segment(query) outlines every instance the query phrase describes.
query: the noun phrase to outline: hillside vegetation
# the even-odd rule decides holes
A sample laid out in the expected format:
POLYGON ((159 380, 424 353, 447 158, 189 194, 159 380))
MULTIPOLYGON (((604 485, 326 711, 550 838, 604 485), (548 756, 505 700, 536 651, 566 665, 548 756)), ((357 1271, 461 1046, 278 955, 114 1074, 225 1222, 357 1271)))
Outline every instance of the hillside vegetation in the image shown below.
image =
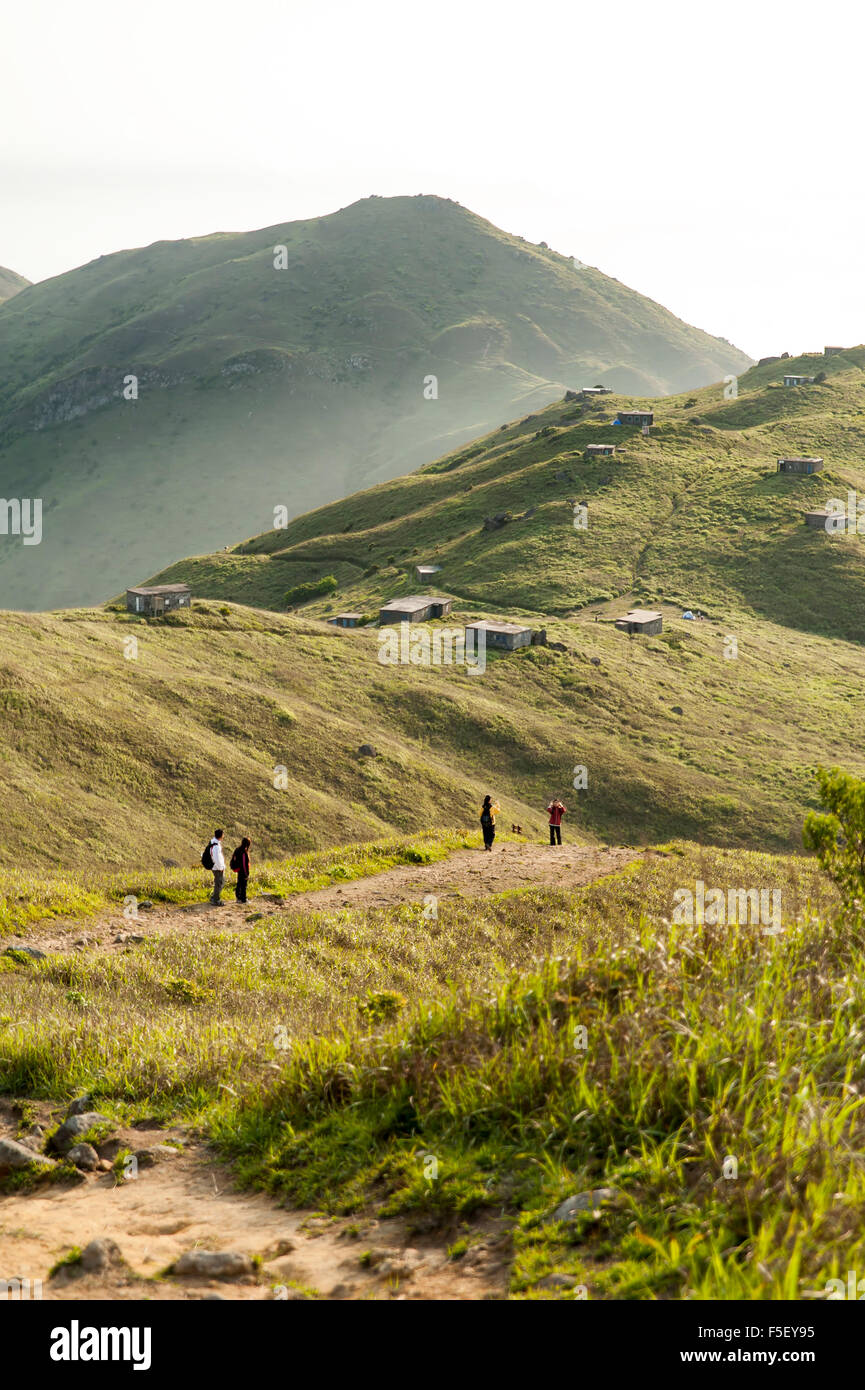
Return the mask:
MULTIPOLYGON (((859 735, 865 721, 865 653, 859 645, 739 615, 737 660, 724 658, 726 625, 676 623, 659 638, 630 641, 606 622, 560 620, 548 626, 566 650, 528 648, 510 657, 489 654, 485 674, 472 676, 462 666, 382 666, 375 629, 343 631, 313 620, 199 600, 192 611, 163 622, 97 609, 54 615, 0 615, 0 752, 4 798, 3 840, 6 860, 32 870, 196 864, 204 840, 216 824, 254 838, 256 855, 270 857, 441 826, 458 830, 474 825, 483 793, 496 792, 506 830, 512 821, 532 835, 544 833, 543 808, 555 792, 572 808, 566 833, 616 843, 645 842, 677 835, 725 844, 799 846, 802 815, 814 804, 813 768, 833 754, 853 769, 863 766, 859 735), (578 763, 587 769, 588 786, 577 793, 571 786, 578 763), (379 756, 359 755, 368 743, 379 756)), ((456 622, 476 611, 461 605, 456 622)))
POLYGON ((293 913, 289 904, 263 919, 252 912, 241 930, 166 934, 117 953, 53 954, 38 962, 6 957, 0 964, 0 1090, 17 1097, 24 1123, 36 1100, 63 1102, 87 1089, 110 1122, 189 1120, 219 1142, 243 1179, 299 1206, 357 1217, 403 1213, 416 1233, 451 1232, 453 1260, 469 1257, 485 1212, 511 1233, 511 1298, 824 1298, 827 1280, 862 1266, 862 1052, 858 1017, 863 1005, 861 929, 840 914, 837 893, 811 862, 675 842, 582 889, 514 892, 480 901, 444 901, 431 921, 420 903, 379 910, 293 913), (753 924, 722 927, 671 923, 676 891, 699 880, 711 885, 755 885, 781 895, 783 921, 777 936, 753 924), (572 1198, 570 1216, 553 1215, 572 1198))
POLYGON ((418 589, 413 565, 431 561, 443 567, 436 580, 440 590, 491 615, 567 619, 617 595, 644 605, 659 602, 702 609, 726 625, 743 617, 855 641, 865 638, 865 542, 860 535, 831 536, 804 526, 804 512, 853 491, 865 497, 865 347, 832 358, 802 358, 752 369, 739 378, 737 399, 724 399, 722 385, 660 400, 615 396, 584 402, 557 402, 411 474, 313 512, 218 555, 183 560, 161 573, 159 579, 188 579, 198 593, 279 609, 289 588, 333 573, 340 590, 302 609, 317 616, 342 609, 376 613, 381 601, 418 589), (812 476, 778 475, 778 456, 821 454, 826 471, 812 476), (648 439, 637 428, 612 425, 619 408, 653 408, 656 422, 648 439), (780 386, 784 370, 813 374, 823 369, 826 382, 796 389, 780 386), (615 443, 620 451, 613 457, 584 458, 587 444, 615 443), (574 502, 587 504, 587 528, 574 529, 574 502), (485 517, 509 517, 498 530, 484 530, 485 517))
POLYGON ((744 355, 592 268, 506 233, 447 199, 420 197, 364 200, 332 215, 241 234, 225 233, 117 253, 25 290, 0 311, 0 493, 44 499, 44 537, 40 547, 0 547, 0 593, 4 607, 37 608, 94 602, 189 550, 210 550, 272 525, 277 506, 292 515, 420 465, 500 422, 562 396, 563 388, 603 379, 616 388, 654 394, 699 385, 749 365, 744 355), (131 376, 137 378, 137 398, 122 396, 131 376), (424 384, 437 377, 437 397, 426 399, 424 384))

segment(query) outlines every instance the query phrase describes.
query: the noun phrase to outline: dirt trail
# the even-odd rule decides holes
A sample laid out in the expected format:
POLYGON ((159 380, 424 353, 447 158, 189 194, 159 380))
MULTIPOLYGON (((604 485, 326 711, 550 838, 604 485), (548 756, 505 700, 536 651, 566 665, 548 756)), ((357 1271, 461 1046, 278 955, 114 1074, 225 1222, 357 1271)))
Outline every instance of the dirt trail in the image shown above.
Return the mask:
MULTIPOLYGON (((113 1128, 114 1139, 131 1151, 178 1140, 184 1150, 139 1170, 136 1178, 118 1181, 113 1172, 82 1173, 80 1185, 42 1185, 34 1191, 0 1197, 0 1279, 41 1280, 43 1299, 294 1299, 302 1288, 328 1299, 485 1299, 506 1297, 511 1250, 506 1221, 488 1218, 472 1227, 469 1250, 456 1261, 446 1253, 457 1232, 414 1233, 405 1221, 370 1217, 335 1220, 317 1213, 285 1210, 270 1197, 236 1191, 230 1172, 197 1136, 176 1125, 163 1130, 113 1128), (181 1255, 194 1249, 239 1252, 257 1260, 255 1272, 230 1281, 156 1276, 181 1255), (117 1242, 123 1262, 86 1275, 75 1265, 49 1280, 49 1270, 75 1246, 83 1249, 94 1238, 117 1242)), ((28 944, 46 952, 131 950, 148 939, 209 926, 249 931, 266 915, 355 907, 374 909, 421 901, 429 893, 441 900, 478 897, 536 886, 574 887, 597 880, 640 856, 635 849, 506 843, 492 852, 460 851, 436 864, 398 867, 375 876, 282 899, 257 897, 216 910, 205 903, 189 907, 140 910, 136 921, 125 920, 121 911, 94 920, 38 924, 12 944, 28 944)), ((18 1122, 12 1103, 0 1100, 0 1138, 16 1138, 18 1122)), ((46 1131, 63 1119, 63 1110, 41 1103, 36 1117, 46 1131)))
MULTIPOLYGON (((571 888, 595 881, 638 857, 640 852, 629 848, 602 848, 567 844, 555 847, 524 843, 505 843, 488 854, 479 850, 462 850, 435 864, 402 866, 346 884, 280 898, 254 895, 254 874, 251 883, 252 895, 245 906, 237 905, 230 889, 222 908, 212 908, 206 901, 190 906, 140 909, 135 920, 124 919, 120 905, 113 914, 100 917, 36 924, 21 938, 12 939, 11 944, 29 944, 45 952, 125 950, 152 937, 200 930, 204 922, 236 930, 245 929, 263 916, 345 908, 378 909, 422 901, 428 893, 443 901, 459 897, 476 898, 511 890, 545 886, 571 888)), ((207 881, 203 874, 203 897, 207 881)))
MULTIPOLYGON (((230 1171, 212 1158, 206 1146, 179 1129, 115 1131, 124 1146, 134 1150, 180 1138, 185 1150, 119 1183, 112 1172, 83 1175, 79 1186, 43 1186, 35 1191, 0 1197, 0 1280, 42 1280, 42 1299, 199 1299, 216 1295, 227 1300, 293 1299, 302 1289, 327 1299, 477 1299, 504 1296, 511 1245, 502 1221, 488 1221, 475 1229, 471 1250, 460 1261, 449 1260, 445 1235, 412 1237, 404 1221, 330 1217, 282 1208, 267 1196, 236 1191, 230 1171), (260 1262, 253 1272, 231 1280, 176 1276, 164 1273, 180 1255, 193 1250, 240 1253, 260 1262), (84 1273, 75 1264, 49 1279, 49 1270, 75 1247, 83 1249, 95 1239, 115 1242, 123 1259, 100 1272, 84 1273)), ((0 1137, 13 1137, 14 1125, 0 1113, 0 1137)), ((41 1120, 62 1119, 62 1111, 51 1117, 46 1106, 41 1120)))

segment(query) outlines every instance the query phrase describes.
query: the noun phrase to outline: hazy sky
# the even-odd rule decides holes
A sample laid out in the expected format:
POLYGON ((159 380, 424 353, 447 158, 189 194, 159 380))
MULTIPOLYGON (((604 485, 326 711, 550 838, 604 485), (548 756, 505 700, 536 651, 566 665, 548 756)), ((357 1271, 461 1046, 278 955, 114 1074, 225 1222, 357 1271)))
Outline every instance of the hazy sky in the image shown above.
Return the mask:
POLYGON ((859 5, 799 0, 738 0, 709 6, 701 0, 576 4, 553 0, 533 6, 508 0, 309 0, 243 0, 149 0, 139 5, 103 0, 7 0, 0 32, 0 264, 40 280, 121 248, 220 230, 244 230, 335 210, 366 195, 434 193, 453 198, 506 229, 592 264, 754 355, 865 341, 863 168, 861 104, 864 20, 859 5))

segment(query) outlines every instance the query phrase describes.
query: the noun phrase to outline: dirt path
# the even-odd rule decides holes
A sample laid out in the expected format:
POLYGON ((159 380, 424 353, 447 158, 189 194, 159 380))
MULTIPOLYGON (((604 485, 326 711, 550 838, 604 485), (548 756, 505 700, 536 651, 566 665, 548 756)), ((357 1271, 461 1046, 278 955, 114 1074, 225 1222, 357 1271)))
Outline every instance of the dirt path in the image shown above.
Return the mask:
MULTIPOLYGON (((331 1299, 494 1299, 506 1296, 511 1250, 507 1222, 488 1217, 471 1227, 468 1251, 456 1261, 446 1253, 458 1232, 417 1233, 403 1220, 367 1218, 341 1219, 279 1207, 271 1197, 236 1191, 230 1172, 195 1134, 176 1126, 163 1129, 113 1129, 114 1150, 99 1153, 107 1162, 119 1146, 133 1152, 178 1141, 183 1151, 159 1156, 153 1166, 140 1166, 136 1177, 118 1180, 113 1171, 82 1173, 79 1185, 42 1185, 33 1191, 0 1197, 0 1280, 41 1280, 43 1299, 292 1299, 315 1296, 331 1299), (179 1256, 197 1250, 240 1253, 255 1262, 250 1272, 229 1280, 163 1274, 179 1256), (116 1243, 119 1254, 102 1269, 88 1274, 76 1263, 49 1279, 49 1270, 75 1247, 83 1250, 93 1239, 116 1243)), ((247 905, 214 909, 203 903, 191 907, 140 909, 134 922, 123 918, 122 911, 94 920, 38 924, 12 944, 33 946, 44 952, 128 950, 149 939, 212 925, 247 931, 265 915, 351 908, 375 909, 422 901, 429 893, 441 900, 476 897, 539 886, 574 887, 597 880, 640 856, 632 849, 506 843, 487 853, 463 850, 436 864, 398 867, 364 879, 284 899, 252 897, 247 905)), ((0 1138, 17 1138, 19 1121, 13 1102, 0 1100, 0 1138)), ((64 1111, 40 1102, 36 1118, 46 1132, 62 1120, 64 1111)))
POLYGON ((351 908, 377 909, 422 901, 430 893, 442 901, 459 897, 475 898, 508 891, 543 886, 570 888, 593 882, 638 857, 639 851, 626 848, 601 848, 568 844, 556 847, 525 843, 504 843, 488 854, 480 850, 462 850, 435 864, 402 866, 339 886, 278 898, 271 895, 254 897, 254 876, 251 885, 253 893, 245 907, 237 905, 230 891, 225 906, 215 910, 206 902, 185 907, 157 907, 139 910, 135 920, 124 919, 120 906, 110 916, 37 924, 10 944, 28 944, 46 952, 124 950, 152 937, 200 930, 204 922, 238 930, 267 915, 351 908))
MULTIPOLYGON (((402 1220, 332 1218, 311 1212, 285 1210, 265 1195, 236 1191, 229 1170, 213 1159, 206 1146, 176 1127, 162 1130, 115 1130, 122 1144, 134 1151, 172 1139, 184 1142, 184 1151, 139 1170, 136 1177, 118 1181, 113 1172, 86 1174, 78 1185, 43 1186, 35 1191, 0 1197, 0 1280, 40 1280, 42 1299, 171 1299, 284 1300, 313 1296, 340 1300, 405 1298, 470 1300, 504 1296, 511 1247, 502 1221, 490 1220, 474 1228, 471 1249, 457 1262, 447 1256, 448 1239, 441 1233, 414 1236, 402 1220), (239 1253, 254 1261, 252 1272, 228 1279, 164 1273, 180 1256, 194 1250, 239 1253), (76 1247, 83 1251, 93 1240, 114 1242, 120 1255, 100 1271, 86 1272, 73 1263, 50 1279, 50 1269, 76 1247)), ((14 1137, 15 1128, 6 1104, 0 1112, 0 1137, 14 1137)), ((48 1124, 64 1116, 45 1107, 39 1118, 48 1124)))

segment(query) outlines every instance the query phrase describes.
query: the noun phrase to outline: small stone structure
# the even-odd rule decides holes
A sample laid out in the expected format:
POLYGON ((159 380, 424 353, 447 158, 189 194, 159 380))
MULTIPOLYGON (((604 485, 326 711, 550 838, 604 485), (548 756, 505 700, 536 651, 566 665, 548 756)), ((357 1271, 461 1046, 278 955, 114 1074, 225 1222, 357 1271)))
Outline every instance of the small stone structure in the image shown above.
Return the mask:
POLYGON ((662 614, 654 610, 632 609, 623 617, 616 619, 615 624, 616 628, 633 634, 650 635, 659 635, 662 631, 662 614))
POLYGON ((160 616, 177 609, 191 607, 191 590, 189 585, 181 583, 131 588, 126 591, 126 611, 146 616, 160 616))
POLYGON ((326 621, 331 624, 344 628, 353 628, 362 623, 364 614, 358 613, 342 613, 331 617, 327 617, 326 621))
POLYGON ((392 601, 380 609, 380 622, 382 626, 402 622, 415 623, 443 617, 451 611, 453 600, 449 598, 422 596, 410 596, 406 598, 392 601))
POLYGON ((818 456, 811 457, 783 457, 778 459, 778 472, 792 474, 812 474, 823 470, 824 465, 823 458, 818 456))
POLYGON ((512 651, 532 644, 533 631, 530 627, 517 624, 483 621, 466 625, 466 635, 470 632, 474 633, 476 642, 479 635, 483 631, 486 647, 512 651))

